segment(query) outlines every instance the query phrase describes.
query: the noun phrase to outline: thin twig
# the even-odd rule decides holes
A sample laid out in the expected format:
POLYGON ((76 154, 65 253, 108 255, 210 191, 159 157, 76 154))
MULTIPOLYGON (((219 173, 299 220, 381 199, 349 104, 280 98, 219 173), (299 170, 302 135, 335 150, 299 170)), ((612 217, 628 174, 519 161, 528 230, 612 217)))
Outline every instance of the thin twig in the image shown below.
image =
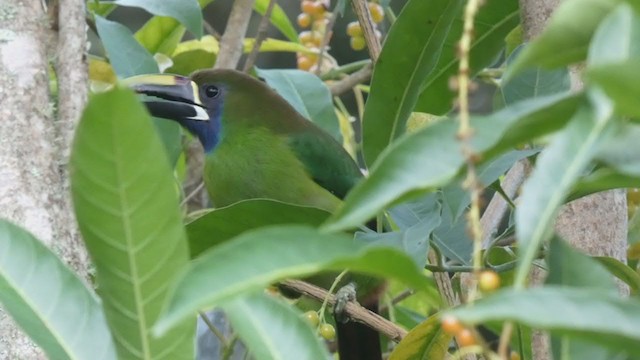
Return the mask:
POLYGON ((255 0, 237 0, 233 2, 233 7, 229 16, 225 31, 220 41, 220 50, 214 68, 218 68, 235 69, 243 52, 243 42, 252 12, 255 0))
POLYGON ((220 41, 221 37, 220 33, 216 31, 214 27, 207 21, 203 19, 203 26, 206 32, 211 35, 217 40, 220 41))
POLYGON ((352 7, 357 17, 362 29, 370 56, 374 64, 377 60, 381 50, 381 43, 375 33, 375 24, 372 19, 368 6, 368 2, 365 0, 352 0, 352 7))
POLYGON ((338 96, 348 91, 358 84, 368 80, 371 76, 372 72, 372 65, 368 63, 368 65, 359 70, 358 71, 335 83, 330 86, 330 91, 333 96, 338 96))
MULTIPOLYGON (((404 300, 415 294, 415 290, 411 289, 407 289, 402 292, 389 301, 390 306, 391 305, 395 305, 404 300)), ((386 304, 382 306, 379 309, 381 313, 382 313, 388 310, 388 305, 386 304)))
POLYGON ((202 190, 204 186, 204 182, 203 181, 198 184, 198 185, 191 193, 184 198, 180 205, 181 207, 188 203, 188 201, 192 199, 195 196, 202 190))
POLYGON ((335 80, 343 78, 347 73, 347 75, 359 70, 368 65, 372 63, 370 59, 364 59, 366 60, 361 60, 350 63, 331 69, 325 73, 320 76, 321 80, 325 81, 328 80, 335 80))
POLYGON ((204 323, 206 324, 208 328, 219 340, 223 345, 225 348, 229 346, 229 343, 222 332, 216 328, 214 324, 210 321, 205 313, 199 311, 199 314, 204 323))
POLYGON ((266 37, 268 33, 268 29, 272 12, 277 2, 276 0, 270 0, 267 8, 263 17, 262 18, 257 31, 251 51, 246 60, 244 65, 243 72, 248 73, 253 66, 257 58, 262 43, 266 37))
POLYGON ((320 75, 322 68, 323 58, 325 54, 326 48, 332 36, 334 26, 338 15, 338 11, 334 11, 331 16, 325 28, 324 35, 322 40, 318 57, 317 66, 315 71, 316 75, 320 75))
MULTIPOLYGON (((348 302, 345 307, 345 313, 352 321, 356 321, 364 324, 379 332, 395 342, 399 342, 408 332, 392 322, 354 302, 348 302)), ((286 287, 299 293, 320 301, 327 299, 328 303, 333 306, 336 300, 335 296, 329 293, 324 289, 300 280, 284 280, 281 284, 286 287)))

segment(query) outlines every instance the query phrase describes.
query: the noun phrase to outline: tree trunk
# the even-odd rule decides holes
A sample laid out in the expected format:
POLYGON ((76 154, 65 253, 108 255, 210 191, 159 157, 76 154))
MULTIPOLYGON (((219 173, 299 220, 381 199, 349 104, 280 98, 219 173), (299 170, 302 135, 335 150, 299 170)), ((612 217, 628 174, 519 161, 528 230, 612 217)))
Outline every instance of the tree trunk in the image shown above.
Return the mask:
MULTIPOLYGON (((602 256, 610 256, 626 263, 627 231, 627 207, 625 190, 611 190, 582 198, 569 203, 562 208, 556 221, 555 230, 559 235, 575 248, 589 255, 602 256)), ((536 37, 544 28, 553 11, 559 4, 559 0, 520 0, 521 14, 524 38, 527 41, 536 37)), ((533 336, 533 359, 551 359, 548 335, 541 332, 535 332, 533 336)), ((570 69, 572 77, 572 89, 578 89, 583 88, 580 67, 576 66, 570 69)), ((532 283, 541 285, 547 273, 535 267, 532 276, 532 283)), ((628 287, 619 282, 619 288, 621 295, 625 296, 629 294, 628 287)))
MULTIPOLYGON (((37 0, 12 1, 0 0, 0 8, 3 14, 0 18, 0 117, 0 217, 24 227, 30 231, 80 274, 86 274, 88 262, 77 231, 70 202, 65 160, 68 156, 69 140, 86 98, 86 73, 83 61, 86 39, 84 24, 84 0, 60 0, 60 7, 65 11, 58 42, 49 22, 44 2, 37 0), (57 58, 60 104, 52 102, 49 92, 48 60, 57 58), (56 120, 56 109, 59 109, 60 118, 56 120)), ((0 308, 0 359, 32 359, 45 358, 41 352, 13 323, 7 314, 0 308)))

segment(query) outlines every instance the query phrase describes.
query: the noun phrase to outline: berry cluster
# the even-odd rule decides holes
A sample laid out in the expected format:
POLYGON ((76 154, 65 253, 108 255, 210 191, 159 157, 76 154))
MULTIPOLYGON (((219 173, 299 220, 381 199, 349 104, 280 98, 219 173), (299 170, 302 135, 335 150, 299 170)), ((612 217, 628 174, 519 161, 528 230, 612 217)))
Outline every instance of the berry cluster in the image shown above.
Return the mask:
POLYGON ((324 323, 320 324, 320 320, 319 317, 318 312, 311 310, 304 314, 305 319, 314 327, 316 328, 320 336, 326 340, 331 341, 335 339, 336 335, 336 331, 334 327, 330 324, 324 323))
MULTIPOLYGON (((301 0, 301 12, 297 18, 297 22, 301 29, 305 29, 309 28, 309 30, 300 32, 298 37, 301 43, 306 47, 312 50, 317 50, 321 47, 327 28, 328 19, 332 14, 327 10, 329 7, 329 0, 301 0)), ((308 54, 297 53, 297 65, 300 70, 310 71, 318 63, 318 55, 307 53, 308 54)))
MULTIPOLYGON (((358 22, 355 21, 348 24, 346 31, 350 38, 350 45, 353 50, 359 51, 364 49, 366 45, 362 28, 358 22)), ((384 17, 384 12, 382 6, 375 2, 369 2, 368 6, 372 19, 375 24, 378 24, 383 21, 384 17)), ((375 29, 376 36, 380 39, 381 35, 379 30, 375 29)))

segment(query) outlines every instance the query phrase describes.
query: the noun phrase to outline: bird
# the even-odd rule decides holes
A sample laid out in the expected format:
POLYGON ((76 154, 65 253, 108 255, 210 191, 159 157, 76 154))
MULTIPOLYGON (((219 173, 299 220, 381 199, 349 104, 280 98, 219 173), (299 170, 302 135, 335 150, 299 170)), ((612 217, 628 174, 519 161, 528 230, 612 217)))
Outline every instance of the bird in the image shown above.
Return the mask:
MULTIPOLYGON (((362 171, 350 155, 334 138, 298 112, 283 98, 265 83, 247 74, 232 69, 207 69, 194 72, 189 77, 167 74, 140 75, 126 80, 126 84, 143 97, 143 101, 152 116, 176 121, 199 140, 205 152, 203 176, 207 191, 214 206, 224 207, 246 199, 264 198, 299 205, 316 207, 331 212, 337 209, 350 189, 363 177, 362 171)), ((341 360, 371 360, 382 359, 379 334, 363 324, 337 321, 338 352, 341 360)), ((364 306, 377 313, 378 298, 382 288, 379 281, 369 281, 367 294, 358 296, 358 301, 364 306)))

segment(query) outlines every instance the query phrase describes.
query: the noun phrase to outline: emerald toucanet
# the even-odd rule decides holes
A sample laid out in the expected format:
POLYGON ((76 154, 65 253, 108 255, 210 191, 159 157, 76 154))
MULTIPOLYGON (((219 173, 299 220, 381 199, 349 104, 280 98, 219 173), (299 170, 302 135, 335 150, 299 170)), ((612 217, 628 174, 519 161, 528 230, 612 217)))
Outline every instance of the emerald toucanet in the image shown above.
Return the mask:
MULTIPOLYGON (((317 207, 332 212, 341 202, 343 197, 362 176, 360 169, 339 143, 313 123, 305 118, 265 83, 234 70, 202 70, 194 73, 189 78, 172 75, 144 75, 126 80, 135 91, 146 96, 144 101, 152 115, 177 121, 200 140, 206 153, 204 180, 213 204, 219 207, 254 198, 268 198, 294 204, 317 207)), ((337 324, 340 360, 375 360, 380 358, 380 346, 378 334, 360 323, 337 324)), ((360 303, 371 308, 377 308, 377 299, 364 303, 359 296, 360 303)))

